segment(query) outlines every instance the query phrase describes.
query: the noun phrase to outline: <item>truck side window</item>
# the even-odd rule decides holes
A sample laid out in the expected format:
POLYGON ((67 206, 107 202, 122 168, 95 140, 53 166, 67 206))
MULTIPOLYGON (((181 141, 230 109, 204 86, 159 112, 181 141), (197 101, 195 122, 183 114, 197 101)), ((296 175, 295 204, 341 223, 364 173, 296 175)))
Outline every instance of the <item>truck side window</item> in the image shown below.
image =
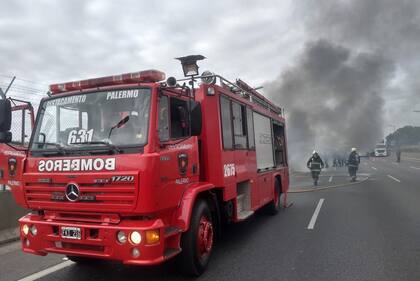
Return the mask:
POLYGON ((232 102, 233 121, 234 127, 234 138, 235 148, 242 149, 246 149, 247 147, 247 143, 246 130, 247 132, 246 123, 246 115, 245 106, 243 106, 235 102, 232 102))
POLYGON ((31 119, 25 115, 26 111, 27 110, 15 110, 13 111, 12 112, 12 124, 11 128, 12 134, 12 143, 18 145, 24 145, 27 140, 27 136, 25 139, 26 133, 27 119, 31 119))
POLYGON ((284 142, 284 126, 274 123, 273 124, 274 145, 274 149, 275 161, 276 166, 284 166, 286 163, 285 151, 284 142))
POLYGON ((232 149, 233 147, 232 123, 231 110, 230 100, 222 96, 220 96, 220 102, 221 120, 222 132, 223 148, 226 149, 232 149))
POLYGON ((254 149, 255 147, 255 140, 254 127, 252 110, 249 108, 246 109, 247 119, 247 124, 248 142, 248 148, 250 149, 254 149))
POLYGON ((160 141, 165 141, 169 140, 169 113, 168 98, 167 96, 163 96, 159 99, 158 124, 158 133, 160 141))
POLYGON ((188 109, 187 102, 183 100, 176 98, 170 98, 170 115, 171 119, 170 124, 170 132, 171 138, 176 139, 185 137, 189 136, 189 124, 188 109))

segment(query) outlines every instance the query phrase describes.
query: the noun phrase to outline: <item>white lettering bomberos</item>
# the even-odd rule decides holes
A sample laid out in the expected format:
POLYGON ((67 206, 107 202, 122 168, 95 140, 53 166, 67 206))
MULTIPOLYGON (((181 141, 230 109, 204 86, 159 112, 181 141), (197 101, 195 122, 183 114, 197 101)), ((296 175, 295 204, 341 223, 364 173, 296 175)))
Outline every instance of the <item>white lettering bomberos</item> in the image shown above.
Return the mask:
POLYGON ((61 171, 65 172, 70 171, 99 171, 104 170, 111 171, 115 170, 115 158, 108 158, 104 159, 100 158, 94 159, 70 159, 48 160, 40 160, 38 164, 38 172, 54 172, 61 171))

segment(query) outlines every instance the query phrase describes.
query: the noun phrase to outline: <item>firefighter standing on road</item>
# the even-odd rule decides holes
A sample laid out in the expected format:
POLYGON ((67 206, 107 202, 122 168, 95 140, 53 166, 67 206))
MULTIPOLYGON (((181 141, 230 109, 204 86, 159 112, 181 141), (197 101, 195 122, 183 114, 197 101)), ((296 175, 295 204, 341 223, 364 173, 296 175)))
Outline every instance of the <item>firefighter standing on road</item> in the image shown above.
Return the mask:
POLYGON ((307 166, 311 171, 312 177, 314 181, 314 186, 317 186, 318 184, 319 175, 322 169, 323 167, 324 169, 324 164, 321 158, 316 151, 315 152, 314 150, 312 155, 307 162, 307 166))
POLYGON ((356 150, 356 148, 352 148, 351 152, 348 159, 348 169, 350 177, 352 182, 356 181, 357 176, 356 175, 357 170, 360 163, 360 158, 356 150))
POLYGON ((396 158, 398 159, 395 161, 399 163, 401 160, 401 149, 399 145, 396 149, 396 158))

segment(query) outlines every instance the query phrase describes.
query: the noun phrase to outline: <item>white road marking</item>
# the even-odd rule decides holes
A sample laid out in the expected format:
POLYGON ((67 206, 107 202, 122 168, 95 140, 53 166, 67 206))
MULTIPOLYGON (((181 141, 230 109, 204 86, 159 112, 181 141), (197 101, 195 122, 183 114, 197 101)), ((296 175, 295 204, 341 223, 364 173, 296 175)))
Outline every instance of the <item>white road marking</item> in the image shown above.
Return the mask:
POLYGON ((376 170, 378 169, 372 166, 371 168, 375 170, 376 170))
POLYGON ((411 167, 409 168, 420 170, 420 167, 409 166, 411 167))
POLYGON ((48 275, 54 272, 62 269, 72 265, 75 263, 71 261, 66 261, 61 263, 46 269, 33 274, 19 280, 17 281, 33 281, 48 275))
POLYGON ((330 176, 329 181, 330 182, 332 182, 333 176, 330 176))
POLYGON ((387 175, 387 176, 395 181, 400 182, 402 182, 400 180, 390 175, 387 175))
POLYGON ((318 203, 313 215, 311 219, 307 228, 308 229, 314 229, 315 224, 321 208, 323 204, 324 200, 324 198, 321 198, 318 203))
POLYGON ((414 161, 420 161, 420 159, 416 158, 412 158, 406 157, 403 159, 406 159, 414 161))

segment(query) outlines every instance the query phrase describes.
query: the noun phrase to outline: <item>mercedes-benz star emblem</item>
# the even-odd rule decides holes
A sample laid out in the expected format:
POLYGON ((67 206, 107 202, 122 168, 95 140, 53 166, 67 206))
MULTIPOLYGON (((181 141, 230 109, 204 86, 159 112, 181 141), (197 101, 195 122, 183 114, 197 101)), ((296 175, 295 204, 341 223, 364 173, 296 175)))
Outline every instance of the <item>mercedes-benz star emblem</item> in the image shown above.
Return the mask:
POLYGON ((66 186, 65 195, 68 201, 74 202, 78 200, 80 193, 79 187, 75 184, 69 184, 66 186))

